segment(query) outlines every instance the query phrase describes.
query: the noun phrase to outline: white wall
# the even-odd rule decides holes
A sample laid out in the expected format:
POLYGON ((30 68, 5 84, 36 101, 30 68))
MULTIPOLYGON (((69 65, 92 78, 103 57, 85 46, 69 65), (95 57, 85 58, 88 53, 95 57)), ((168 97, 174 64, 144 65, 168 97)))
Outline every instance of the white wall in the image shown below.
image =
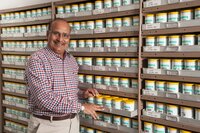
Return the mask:
POLYGON ((38 4, 46 3, 54 1, 62 1, 60 0, 0 0, 0 10, 14 8, 28 6, 38 4))

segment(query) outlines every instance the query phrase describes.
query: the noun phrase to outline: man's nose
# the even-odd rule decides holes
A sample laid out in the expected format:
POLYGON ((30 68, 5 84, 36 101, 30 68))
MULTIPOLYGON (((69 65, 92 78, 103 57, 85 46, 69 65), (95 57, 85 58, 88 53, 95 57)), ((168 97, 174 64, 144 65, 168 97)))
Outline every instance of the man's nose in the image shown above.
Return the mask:
POLYGON ((64 39, 62 34, 61 33, 58 37, 59 42, 60 41, 63 41, 64 39))

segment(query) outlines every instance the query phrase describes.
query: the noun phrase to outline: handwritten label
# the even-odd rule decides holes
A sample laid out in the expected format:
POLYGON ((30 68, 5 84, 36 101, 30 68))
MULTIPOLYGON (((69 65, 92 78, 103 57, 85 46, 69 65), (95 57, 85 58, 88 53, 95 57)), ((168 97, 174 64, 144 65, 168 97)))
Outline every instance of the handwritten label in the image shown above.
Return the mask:
POLYGON ((166 74, 169 75, 179 75, 179 71, 175 70, 166 70, 166 74))
POLYGON ((98 29, 94 29, 94 32, 97 33, 105 33, 106 29, 104 28, 100 28, 98 29))
POLYGON ((146 6, 149 7, 161 5, 161 0, 150 0, 152 1, 146 2, 146 6))
POLYGON ((178 27, 178 23, 176 22, 172 23, 166 23, 166 28, 174 28, 178 27))
POLYGON ((93 11, 93 14, 100 14, 104 13, 104 9, 97 9, 93 11))
POLYGON ((166 116, 166 120, 177 122, 178 122, 178 117, 174 116, 166 116))
POLYGON ((159 69, 147 69, 147 74, 161 74, 161 70, 159 69))
POLYGON ((142 92, 146 95, 148 95, 157 96, 158 94, 158 92, 157 91, 145 90, 142 92))
POLYGON ((166 49, 166 51, 178 51, 179 47, 177 46, 168 46, 166 49))
POLYGON ((160 29, 161 28, 161 24, 159 23, 155 23, 153 24, 146 24, 145 27, 146 30, 155 29, 160 29))
POLYGON ((167 92, 166 95, 166 97, 174 98, 178 98, 179 96, 179 94, 177 93, 171 93, 167 92))
POLYGON ((160 51, 160 47, 158 46, 146 46, 144 47, 145 51, 160 51))

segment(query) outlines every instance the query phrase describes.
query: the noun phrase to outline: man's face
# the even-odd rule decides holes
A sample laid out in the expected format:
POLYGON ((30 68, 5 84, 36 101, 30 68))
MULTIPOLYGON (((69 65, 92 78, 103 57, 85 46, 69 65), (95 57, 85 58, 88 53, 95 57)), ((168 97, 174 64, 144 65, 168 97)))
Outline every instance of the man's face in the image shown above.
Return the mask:
POLYGON ((48 33, 48 45, 54 52, 58 54, 62 57, 63 57, 65 51, 68 47, 69 42, 70 38, 70 28, 69 24, 66 23, 66 22, 59 20, 54 22, 53 23, 51 29, 48 33))

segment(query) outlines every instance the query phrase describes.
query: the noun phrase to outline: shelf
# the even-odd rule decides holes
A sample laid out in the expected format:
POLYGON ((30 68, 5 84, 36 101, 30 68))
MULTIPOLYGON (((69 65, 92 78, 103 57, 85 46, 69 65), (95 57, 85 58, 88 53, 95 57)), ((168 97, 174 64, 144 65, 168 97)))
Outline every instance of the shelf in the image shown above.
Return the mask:
POLYGON ((200 30, 200 26, 193 26, 195 27, 191 27, 177 28, 162 29, 154 30, 143 30, 142 33, 144 36, 153 35, 159 35, 174 34, 179 34, 188 33, 192 33, 199 32, 200 30))
POLYGON ((200 56, 199 52, 142 52, 141 55, 143 58, 146 57, 159 57, 174 58, 178 58, 176 57, 183 58, 196 58, 200 57, 200 56))
MULTIPOLYGON (((123 133, 122 131, 119 131, 119 130, 115 130, 111 128, 107 128, 102 126, 95 125, 90 123, 90 122, 87 122, 87 121, 81 121, 81 123, 80 124, 81 126, 89 127, 94 129, 101 130, 101 131, 109 132, 109 133, 123 133)), ((125 132, 124 133, 125 133, 125 132)))
POLYGON ((81 70, 80 69, 79 74, 90 74, 94 75, 109 76, 113 76, 126 77, 133 78, 137 78, 137 75, 139 74, 131 73, 118 72, 114 72, 100 71, 95 71, 85 70, 81 70))
POLYGON ((183 2, 171 4, 161 5, 162 6, 148 7, 143 9, 143 13, 149 13, 163 11, 176 10, 186 8, 199 7, 200 3, 200 1, 198 0, 193 0, 195 1, 183 2))
POLYGON ((87 56, 92 57, 136 57, 139 55, 137 53, 133 52, 69 52, 74 56, 78 56, 79 57, 83 56, 83 57, 87 56))
POLYGON ((137 98, 137 94, 133 93, 128 93, 117 91, 111 90, 107 90, 97 89, 97 90, 100 94, 111 95, 117 96, 121 97, 132 98, 136 99, 137 98))
POLYGON ((76 34, 72 35, 71 34, 71 39, 85 39, 83 38, 87 39, 92 38, 96 39, 103 38, 119 37, 129 37, 138 36, 139 34, 139 32, 137 31, 130 31, 132 32, 128 31, 130 32, 114 32, 106 33, 92 34, 82 34, 74 35, 76 34))
POLYGON ((146 116, 141 116, 141 120, 143 121, 155 123, 167 126, 172 127, 178 128, 186 130, 190 130, 194 132, 199 132, 200 130, 200 128, 195 126, 193 126, 189 124, 184 124, 172 121, 164 120, 165 119, 154 118, 146 116))
POLYGON ((46 7, 51 6, 51 3, 42 3, 44 4, 40 4, 28 6, 15 8, 8 9, 4 10, 0 10, 0 14, 11 12, 15 12, 24 10, 28 10, 33 9, 46 7))
POLYGON ((17 96, 25 98, 29 98, 28 97, 27 95, 14 92, 4 91, 1 92, 4 94, 5 94, 17 96))
POLYGON ((17 119, 16 121, 16 119, 4 116, 4 119, 12 121, 17 123, 22 124, 26 126, 28 126, 28 122, 27 122, 20 120, 17 119))
POLYGON ((27 83, 23 80, 14 79, 10 78, 4 78, 3 76, 2 80, 5 81, 15 82, 20 83, 25 83, 23 84, 27 83))
POLYGON ((183 100, 179 99, 168 98, 162 97, 152 96, 142 95, 141 98, 143 100, 153 101, 156 102, 160 102, 172 104, 186 106, 192 107, 196 107, 199 108, 200 106, 200 102, 190 101, 183 100))
POLYGON ((83 2, 88 2, 88 0, 66 0, 68 1, 63 1, 55 2, 54 5, 57 6, 61 5, 62 6, 67 4, 71 4, 83 2))
POLYGON ((25 69, 26 67, 25 66, 13 65, 8 65, 2 64, 1 66, 4 68, 12 68, 16 69, 14 68, 21 69, 25 69))
POLYGON ((48 38, 45 36, 41 36, 39 37, 12 37, 2 38, 1 36, 0 40, 4 41, 11 40, 20 40, 18 41, 23 40, 25 41, 28 40, 26 41, 31 40, 45 40, 48 38))
POLYGON ((47 20, 40 20, 28 22, 22 22, 18 23, 20 22, 16 23, 5 24, 1 24, 1 28, 5 27, 16 26, 21 26, 30 25, 43 24, 48 23, 52 20, 49 19, 47 20))
POLYGON ((12 105, 2 104, 3 107, 9 108, 21 111, 29 113, 31 112, 27 109, 13 106, 12 105))
POLYGON ((141 78, 145 79, 160 80, 162 79, 163 80, 175 81, 186 82, 200 83, 200 81, 198 77, 194 77, 180 76, 173 76, 163 75, 149 74, 141 74, 141 78))
POLYGON ((139 13, 139 9, 136 9, 132 10, 124 11, 116 12, 108 13, 93 15, 86 16, 76 17, 70 17, 65 19, 69 22, 79 21, 88 20, 103 19, 108 18, 121 17, 128 16, 133 15, 131 16, 136 15, 140 14, 139 13))
POLYGON ((20 52, 14 51, 16 52, 12 51, 2 51, 1 54, 4 55, 25 55, 29 56, 35 52, 20 52))

